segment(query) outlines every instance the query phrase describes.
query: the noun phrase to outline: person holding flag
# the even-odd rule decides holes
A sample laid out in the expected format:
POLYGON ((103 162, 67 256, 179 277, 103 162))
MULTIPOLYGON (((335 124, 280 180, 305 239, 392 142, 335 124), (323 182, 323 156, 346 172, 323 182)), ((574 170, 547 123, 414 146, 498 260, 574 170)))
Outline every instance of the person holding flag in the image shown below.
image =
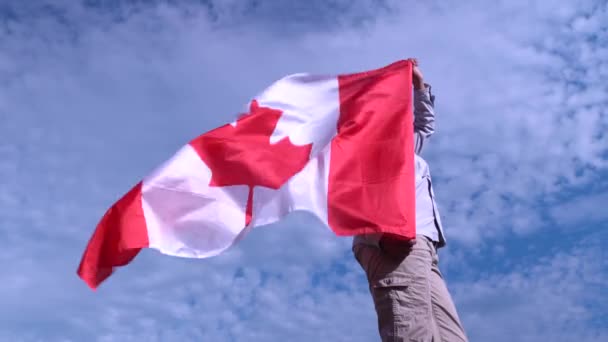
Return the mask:
POLYGON ((377 315, 379 332, 383 342, 412 341, 468 341, 455 307, 438 265, 437 249, 445 246, 446 242, 435 198, 428 164, 420 155, 424 144, 434 132, 435 117, 434 110, 434 97, 431 93, 431 86, 426 84, 416 59, 411 59, 413 64, 412 77, 414 96, 414 125, 415 153, 414 157, 415 173, 415 239, 405 239, 393 234, 379 233, 361 234, 353 237, 353 253, 366 274, 377 315))
POLYGON ((118 199, 103 215, 87 244, 77 270, 78 277, 95 290, 120 267, 129 264, 143 248, 153 248, 163 254, 189 258, 207 258, 223 253, 257 227, 276 222, 295 210, 308 212, 316 217, 338 236, 356 236, 353 249, 368 277, 378 316, 383 341, 430 340, 430 336, 440 336, 445 341, 465 340, 464 334, 437 265, 436 249, 446 244, 433 198, 428 167, 419 154, 425 140, 433 131, 434 120, 432 98, 414 59, 397 61, 381 68, 348 74, 326 75, 302 73, 289 75, 272 83, 251 100, 246 113, 236 120, 195 137, 118 199))

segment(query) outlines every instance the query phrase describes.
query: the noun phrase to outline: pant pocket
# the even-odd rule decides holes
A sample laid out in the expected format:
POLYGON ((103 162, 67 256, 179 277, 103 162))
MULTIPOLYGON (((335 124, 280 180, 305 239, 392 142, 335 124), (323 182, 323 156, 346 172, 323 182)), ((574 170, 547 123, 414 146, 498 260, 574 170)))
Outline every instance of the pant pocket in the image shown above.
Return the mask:
POLYGON ((373 290, 374 302, 378 318, 378 328, 383 341, 431 341, 433 333, 433 323, 428 285, 423 277, 414 276, 407 278, 396 277, 377 280, 373 285, 373 290))
POLYGON ((382 341, 407 341, 414 319, 414 314, 412 310, 408 310, 405 293, 410 289, 406 284, 397 284, 388 286, 375 286, 373 289, 374 304, 378 320, 378 328, 382 341))

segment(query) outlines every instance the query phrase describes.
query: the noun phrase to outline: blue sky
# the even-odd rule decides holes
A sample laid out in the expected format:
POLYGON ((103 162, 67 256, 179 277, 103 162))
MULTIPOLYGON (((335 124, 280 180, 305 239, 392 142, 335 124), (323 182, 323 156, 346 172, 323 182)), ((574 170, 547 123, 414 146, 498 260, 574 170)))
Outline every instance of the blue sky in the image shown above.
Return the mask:
POLYGON ((608 4, 604 1, 463 1, 281 1, 4 1, 0 3, 0 228, 2 274, 0 288, 0 341, 377 341, 375 317, 365 278, 350 252, 350 239, 337 238, 312 217, 299 212, 272 226, 255 229, 235 250, 207 260, 178 259, 147 250, 94 293, 74 274, 84 248, 102 212, 134 184, 194 136, 232 120, 251 97, 279 77, 296 72, 338 73, 377 68, 400 58, 417 57, 437 96, 437 131, 424 153, 431 166, 449 245, 440 252, 440 262, 471 341, 608 341, 608 260, 603 244, 607 241, 608 209, 608 4))

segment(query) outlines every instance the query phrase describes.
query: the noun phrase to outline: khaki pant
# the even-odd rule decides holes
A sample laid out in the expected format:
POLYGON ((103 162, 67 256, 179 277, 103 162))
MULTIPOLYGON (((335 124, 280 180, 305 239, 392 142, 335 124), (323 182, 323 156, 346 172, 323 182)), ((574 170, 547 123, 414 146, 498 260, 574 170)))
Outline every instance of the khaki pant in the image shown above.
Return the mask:
POLYGON ((450 295, 438 267, 438 257, 434 246, 431 241, 423 236, 418 236, 415 244, 403 260, 396 260, 385 254, 378 247, 362 244, 357 244, 352 248, 355 256, 367 275, 378 319, 378 329, 383 342, 412 341, 452 342, 457 341, 468 341, 450 295))

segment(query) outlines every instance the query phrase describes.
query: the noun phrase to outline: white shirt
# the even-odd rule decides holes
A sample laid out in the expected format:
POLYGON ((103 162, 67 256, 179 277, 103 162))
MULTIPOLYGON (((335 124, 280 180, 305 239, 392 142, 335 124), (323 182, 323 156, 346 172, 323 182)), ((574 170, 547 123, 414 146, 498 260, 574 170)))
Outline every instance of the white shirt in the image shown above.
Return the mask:
MULTIPOLYGON (((415 150, 414 162, 415 166, 416 206, 416 234, 423 235, 438 243, 438 247, 443 247, 446 243, 434 195, 429 167, 426 161, 420 156, 424 143, 434 132, 435 115, 434 112, 434 97, 430 91, 430 85, 423 90, 414 90, 414 128, 415 150)), ((377 246, 382 234, 368 234, 355 236, 353 240, 353 244, 365 243, 377 246)))

